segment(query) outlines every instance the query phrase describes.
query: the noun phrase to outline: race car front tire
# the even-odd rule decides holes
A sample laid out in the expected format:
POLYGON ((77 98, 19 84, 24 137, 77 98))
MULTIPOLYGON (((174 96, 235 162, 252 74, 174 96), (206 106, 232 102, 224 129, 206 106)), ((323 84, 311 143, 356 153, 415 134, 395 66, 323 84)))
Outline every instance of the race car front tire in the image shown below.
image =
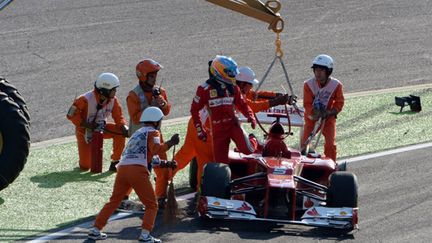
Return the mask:
POLYGON ((227 164, 217 163, 212 162, 207 164, 204 168, 203 176, 201 186, 201 196, 211 196, 220 198, 229 199, 230 197, 230 189, 231 171, 227 164))
POLYGON ((14 102, 6 93, 0 91, 0 113, 2 116, 0 119, 0 191, 5 188, 16 179, 23 168, 26 162, 29 151, 30 143, 29 123, 19 105, 14 102))
POLYGON ((327 207, 349 207, 354 208, 358 207, 358 185, 356 176, 352 173, 343 171, 338 171, 331 174, 329 180, 329 185, 327 193, 326 203, 327 207))

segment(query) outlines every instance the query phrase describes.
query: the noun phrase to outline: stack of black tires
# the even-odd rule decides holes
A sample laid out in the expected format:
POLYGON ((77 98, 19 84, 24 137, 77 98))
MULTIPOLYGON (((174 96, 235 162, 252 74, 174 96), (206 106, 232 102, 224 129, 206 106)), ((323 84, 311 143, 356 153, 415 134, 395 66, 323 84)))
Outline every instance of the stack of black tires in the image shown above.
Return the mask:
POLYGON ((0 76, 0 192, 16 179, 24 167, 29 152, 30 144, 30 134, 29 130, 30 118, 27 106, 24 99, 14 86, 0 76))

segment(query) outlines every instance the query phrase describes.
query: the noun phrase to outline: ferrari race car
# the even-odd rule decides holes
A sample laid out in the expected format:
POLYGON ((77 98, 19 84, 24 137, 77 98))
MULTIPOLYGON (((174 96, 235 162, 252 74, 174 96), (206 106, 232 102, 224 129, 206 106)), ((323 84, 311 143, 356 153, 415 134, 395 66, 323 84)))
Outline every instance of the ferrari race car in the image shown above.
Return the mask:
POLYGON ((222 219, 268 221, 276 223, 335 228, 349 231, 358 228, 358 188, 356 176, 350 172, 346 172, 346 165, 339 165, 332 160, 316 154, 302 155, 299 150, 287 147, 284 140, 287 135, 280 120, 289 118, 288 112, 284 114, 278 113, 268 114, 266 115, 274 120, 269 129, 266 140, 261 152, 249 155, 245 155, 234 151, 230 151, 228 164, 218 163, 210 163, 205 165, 201 187, 201 194, 198 204, 198 212, 201 217, 213 219, 222 219))

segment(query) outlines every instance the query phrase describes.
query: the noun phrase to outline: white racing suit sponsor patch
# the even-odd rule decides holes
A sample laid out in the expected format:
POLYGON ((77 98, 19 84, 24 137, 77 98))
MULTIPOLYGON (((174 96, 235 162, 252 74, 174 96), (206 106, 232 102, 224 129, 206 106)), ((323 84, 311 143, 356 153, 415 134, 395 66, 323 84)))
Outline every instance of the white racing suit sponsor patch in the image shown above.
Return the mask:
POLYGON ((215 107, 225 105, 232 105, 234 100, 234 97, 225 97, 221 98, 213 99, 209 100, 209 107, 215 107))

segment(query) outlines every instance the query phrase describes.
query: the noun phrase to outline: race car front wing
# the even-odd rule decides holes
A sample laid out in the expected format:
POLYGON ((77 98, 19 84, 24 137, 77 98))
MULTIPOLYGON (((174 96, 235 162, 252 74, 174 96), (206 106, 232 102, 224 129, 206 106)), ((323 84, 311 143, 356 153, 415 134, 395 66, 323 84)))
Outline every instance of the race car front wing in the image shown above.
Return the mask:
POLYGON ((247 201, 234 200, 217 198, 215 197, 204 196, 199 199, 198 211, 201 217, 206 217, 216 219, 248 220, 274 222, 276 223, 301 225, 317 227, 323 227, 341 229, 350 230, 358 228, 358 208, 350 208, 346 207, 338 208, 333 208, 318 206, 320 207, 312 207, 306 210, 300 220, 290 220, 266 218, 259 217, 252 206, 247 201))

